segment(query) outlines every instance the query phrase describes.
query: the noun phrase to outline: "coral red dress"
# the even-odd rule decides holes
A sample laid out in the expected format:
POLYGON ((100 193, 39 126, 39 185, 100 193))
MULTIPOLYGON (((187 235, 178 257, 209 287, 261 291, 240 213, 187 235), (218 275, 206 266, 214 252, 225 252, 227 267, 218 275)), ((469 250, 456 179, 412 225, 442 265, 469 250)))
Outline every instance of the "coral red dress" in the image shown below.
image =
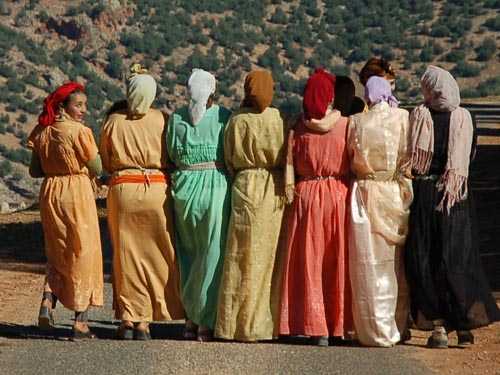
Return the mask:
POLYGON ((341 117, 329 132, 321 134, 307 129, 301 120, 296 127, 293 143, 294 167, 297 179, 294 201, 288 213, 287 251, 284 269, 279 334, 285 335, 328 336, 344 336, 352 327, 351 296, 348 272, 347 245, 347 201, 349 186, 349 162, 346 148, 347 118, 341 117))

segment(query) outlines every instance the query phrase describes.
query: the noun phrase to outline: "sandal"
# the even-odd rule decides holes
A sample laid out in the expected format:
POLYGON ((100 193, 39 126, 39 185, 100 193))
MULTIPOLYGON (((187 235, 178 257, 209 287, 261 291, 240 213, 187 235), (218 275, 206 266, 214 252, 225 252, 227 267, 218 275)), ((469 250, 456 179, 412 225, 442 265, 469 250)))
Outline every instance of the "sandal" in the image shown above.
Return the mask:
POLYGON ((144 330, 135 328, 133 331, 133 339, 135 340, 144 341, 148 341, 152 339, 151 335, 149 330, 144 330))
POLYGON ((313 336, 312 338, 311 336, 311 341, 312 345, 323 347, 328 347, 329 345, 329 340, 328 336, 313 336))
POLYGON ((198 327, 197 337, 197 341, 202 342, 208 342, 213 341, 214 337, 213 335, 213 331, 208 328, 199 326, 201 327, 198 327))
POLYGON ((474 337, 471 331, 457 331, 458 342, 458 346, 463 348, 468 347, 474 344, 474 337))
POLYGON ((49 307, 45 306, 41 306, 39 311, 38 320, 38 327, 42 330, 50 330, 54 328, 55 324, 52 310, 49 307))
POLYGON ((432 333, 427 342, 427 347, 432 348, 440 349, 444 349, 448 348, 448 337, 446 332, 443 327, 440 331, 435 329, 432 333))
POLYGON ((74 341, 90 339, 92 339, 96 338, 96 335, 91 332, 90 329, 84 332, 76 329, 73 326, 72 331, 72 335, 71 340, 74 341))
POLYGON ((130 326, 124 325, 120 325, 116 331, 115 333, 115 337, 120 340, 130 340, 134 339, 134 328, 130 326))
POLYGON ((187 320, 183 331, 183 338, 187 340, 195 340, 197 339, 197 335, 198 327, 191 320, 187 320))

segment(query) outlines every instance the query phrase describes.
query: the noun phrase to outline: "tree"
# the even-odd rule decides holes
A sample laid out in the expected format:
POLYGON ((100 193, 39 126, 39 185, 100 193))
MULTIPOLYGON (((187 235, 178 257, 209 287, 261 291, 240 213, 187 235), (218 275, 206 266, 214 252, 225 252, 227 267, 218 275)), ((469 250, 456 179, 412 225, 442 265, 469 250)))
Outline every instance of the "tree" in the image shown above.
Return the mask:
POLYGON ((286 14, 281 8, 277 8, 275 12, 271 17, 270 20, 272 23, 281 24, 286 24, 288 20, 288 18, 286 14))

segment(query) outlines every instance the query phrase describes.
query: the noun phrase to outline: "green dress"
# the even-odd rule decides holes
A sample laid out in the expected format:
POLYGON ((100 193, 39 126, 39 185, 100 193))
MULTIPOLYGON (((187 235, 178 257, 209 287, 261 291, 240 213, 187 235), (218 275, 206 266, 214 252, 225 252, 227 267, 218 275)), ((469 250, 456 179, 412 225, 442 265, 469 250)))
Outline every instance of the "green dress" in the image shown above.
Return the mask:
POLYGON ((167 135, 167 147, 170 158, 178 168, 172 175, 172 194, 174 202, 176 235, 176 247, 181 277, 181 294, 187 318, 200 325, 214 329, 216 317, 218 293, 223 264, 226 235, 230 213, 229 177, 224 168, 196 169, 195 164, 215 162, 224 166, 224 130, 231 113, 225 108, 214 105, 209 108, 200 122, 196 125, 191 125, 187 107, 177 111, 170 117, 167 135))

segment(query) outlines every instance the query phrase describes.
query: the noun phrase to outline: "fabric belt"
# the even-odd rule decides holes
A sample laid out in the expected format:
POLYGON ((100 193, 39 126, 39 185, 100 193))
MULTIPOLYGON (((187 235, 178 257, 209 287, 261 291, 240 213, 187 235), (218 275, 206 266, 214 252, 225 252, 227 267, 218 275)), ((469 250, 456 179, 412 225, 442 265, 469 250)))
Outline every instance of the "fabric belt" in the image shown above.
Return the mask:
POLYGON ((206 162, 194 164, 183 166, 178 167, 177 169, 183 171, 195 171, 200 170, 221 169, 225 169, 225 164, 221 162, 216 162, 212 161, 210 162, 206 162))
POLYGON ((415 176, 415 179, 418 180, 426 180, 437 181, 442 176, 438 175, 434 175, 435 174, 431 175, 419 175, 415 176))
POLYGON ((397 181, 400 179, 401 175, 393 172, 379 171, 377 172, 372 173, 362 176, 356 178, 359 180, 363 180, 382 181, 397 181))
POLYGON ((344 175, 330 175, 326 176, 300 176, 299 179, 301 181, 318 181, 334 179, 332 180, 338 180, 346 178, 346 176, 344 175))
MULTIPOLYGON (((120 175, 114 174, 111 178, 109 186, 113 186, 118 184, 127 183, 136 183, 149 185, 152 183, 167 183, 168 179, 166 174, 165 174, 160 170, 156 169, 152 169, 136 168, 143 173, 141 174, 126 174, 120 175)), ((134 170, 134 168, 126 168, 129 169, 134 170)))

